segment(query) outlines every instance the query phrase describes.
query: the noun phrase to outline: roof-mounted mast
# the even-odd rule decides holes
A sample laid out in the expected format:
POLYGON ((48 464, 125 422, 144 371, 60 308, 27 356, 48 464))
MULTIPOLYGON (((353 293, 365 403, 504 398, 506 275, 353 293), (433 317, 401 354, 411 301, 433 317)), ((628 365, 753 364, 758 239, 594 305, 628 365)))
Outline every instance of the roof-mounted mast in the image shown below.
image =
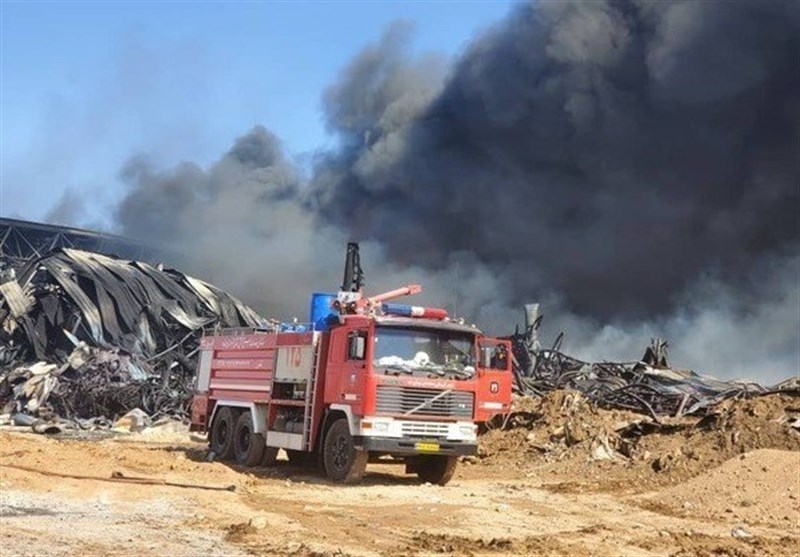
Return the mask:
POLYGON ((423 290, 419 284, 411 284, 386 292, 365 298, 363 291, 364 285, 364 274, 360 262, 359 243, 349 242, 347 246, 343 280, 340 292, 338 294, 336 304, 341 314, 357 314, 372 313, 381 309, 384 302, 403 296, 418 294, 423 290))

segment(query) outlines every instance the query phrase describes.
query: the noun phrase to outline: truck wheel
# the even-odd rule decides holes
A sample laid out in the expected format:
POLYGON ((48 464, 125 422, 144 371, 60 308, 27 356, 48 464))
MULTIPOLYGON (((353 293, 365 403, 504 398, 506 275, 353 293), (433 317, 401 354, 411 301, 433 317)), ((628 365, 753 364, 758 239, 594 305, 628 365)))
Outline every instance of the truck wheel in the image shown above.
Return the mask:
POLYGON ((265 439, 262 434, 258 434, 253 431, 253 426, 251 412, 247 410, 241 413, 241 414, 236 422, 233 439, 234 452, 237 463, 246 466, 256 466, 261 462, 265 448, 265 439))
POLYGON ((222 407, 216 413, 211 427, 209 443, 210 449, 218 460, 229 460, 233 457, 234 451, 233 442, 236 417, 230 407, 222 407))
POLYGON ((350 432, 347 419, 341 418, 332 423, 325 436, 323 451, 324 468, 328 478, 337 482, 354 483, 360 480, 364 475, 368 458, 368 452, 356 448, 350 432))
POLYGON ((444 486, 451 480, 454 474, 458 460, 457 456, 425 455, 420 457, 417 466, 417 472, 418 476, 422 481, 444 486))

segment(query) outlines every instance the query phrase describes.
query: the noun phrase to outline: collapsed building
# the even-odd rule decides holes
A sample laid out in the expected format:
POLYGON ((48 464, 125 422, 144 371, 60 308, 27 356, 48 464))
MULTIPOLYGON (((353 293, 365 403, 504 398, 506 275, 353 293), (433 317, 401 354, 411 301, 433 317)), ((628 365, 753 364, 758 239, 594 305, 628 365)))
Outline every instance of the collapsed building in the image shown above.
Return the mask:
POLYGON ((17 266, 0 268, 0 402, 3 413, 35 414, 45 418, 61 418, 76 421, 111 419, 137 407, 154 417, 165 415, 186 416, 199 341, 204 329, 216 327, 258 327, 266 324, 258 314, 235 298, 210 284, 171 269, 70 248, 61 248, 17 266))

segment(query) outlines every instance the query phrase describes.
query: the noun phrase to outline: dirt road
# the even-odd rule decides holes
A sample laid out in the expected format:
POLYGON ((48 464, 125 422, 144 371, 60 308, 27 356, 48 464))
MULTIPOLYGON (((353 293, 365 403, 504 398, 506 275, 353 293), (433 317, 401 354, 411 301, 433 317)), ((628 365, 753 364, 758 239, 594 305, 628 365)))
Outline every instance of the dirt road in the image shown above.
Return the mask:
POLYGON ((0 555, 247 555, 251 554, 348 555, 419 555, 438 554, 509 555, 523 554, 584 555, 800 555, 800 451, 756 450, 696 477, 651 491, 588 488, 592 479, 548 465, 524 469, 498 465, 462 465, 456 479, 446 487, 422 485, 393 465, 371 465, 364 483, 358 486, 331 485, 313 471, 295 468, 282 461, 277 467, 244 470, 220 463, 204 462, 205 446, 181 433, 156 440, 141 434, 96 440, 55 439, 28 433, 0 432, 0 555), (186 487, 132 483, 124 480, 143 477, 198 486, 186 487))

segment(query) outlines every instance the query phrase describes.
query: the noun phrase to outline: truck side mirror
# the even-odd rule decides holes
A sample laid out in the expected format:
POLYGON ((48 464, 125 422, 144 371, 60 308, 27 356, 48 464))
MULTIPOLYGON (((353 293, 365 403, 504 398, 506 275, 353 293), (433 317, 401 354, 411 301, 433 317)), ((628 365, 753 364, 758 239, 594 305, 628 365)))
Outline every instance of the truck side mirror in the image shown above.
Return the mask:
POLYGON ((365 357, 366 341, 365 337, 357 333, 350 335, 349 342, 348 359, 353 360, 363 360, 365 357))

